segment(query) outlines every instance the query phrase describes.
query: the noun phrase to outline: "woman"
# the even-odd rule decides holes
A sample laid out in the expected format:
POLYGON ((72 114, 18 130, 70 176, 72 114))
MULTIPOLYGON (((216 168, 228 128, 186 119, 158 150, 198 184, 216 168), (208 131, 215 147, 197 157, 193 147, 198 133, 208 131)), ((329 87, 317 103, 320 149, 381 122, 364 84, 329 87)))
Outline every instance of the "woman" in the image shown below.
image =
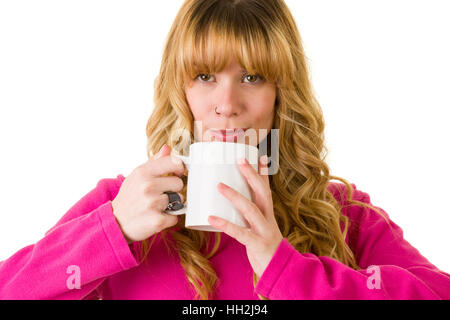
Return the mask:
POLYGON ((172 25, 163 56, 160 73, 155 84, 155 108, 148 121, 147 128, 149 161, 139 166, 128 176, 101 180, 96 187, 72 207, 52 229, 37 243, 24 248, 0 264, 0 298, 63 299, 427 299, 449 299, 450 276, 433 265, 403 238, 402 231, 383 210, 371 204, 369 195, 343 179, 331 175, 325 162, 324 123, 320 107, 313 94, 300 36, 293 18, 283 0, 186 0, 172 25), (239 166, 253 192, 251 201, 221 183, 217 188, 244 216, 251 228, 245 229, 211 216, 209 222, 224 233, 213 233, 184 228, 184 218, 163 213, 175 198, 184 204, 186 195, 186 171, 182 163, 174 161, 170 153, 186 149, 192 141, 197 121, 201 123, 201 140, 206 141, 220 139, 217 129, 252 128, 258 133, 257 146, 271 138, 264 130, 279 129, 278 172, 267 176, 268 163, 261 158, 258 172, 245 163, 239 166), (179 135, 180 129, 190 136, 179 135), (334 178, 344 183, 331 183, 334 178))

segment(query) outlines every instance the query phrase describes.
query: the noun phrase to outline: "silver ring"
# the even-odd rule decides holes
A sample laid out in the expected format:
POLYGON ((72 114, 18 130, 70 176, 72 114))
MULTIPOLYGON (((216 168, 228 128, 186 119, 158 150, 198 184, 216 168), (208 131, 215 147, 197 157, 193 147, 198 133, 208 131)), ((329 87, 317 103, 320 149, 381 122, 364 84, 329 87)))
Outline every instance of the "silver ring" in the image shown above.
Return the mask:
POLYGON ((178 210, 183 208, 184 206, 181 201, 181 199, 178 193, 169 191, 165 191, 167 192, 163 192, 163 193, 168 195, 169 201, 169 203, 165 210, 174 211, 178 210))
POLYGON ((177 201, 169 203, 167 207, 166 206, 166 210, 172 211, 174 210, 178 210, 182 208, 183 206, 181 202, 177 201), (181 208, 180 206, 181 204, 181 208))

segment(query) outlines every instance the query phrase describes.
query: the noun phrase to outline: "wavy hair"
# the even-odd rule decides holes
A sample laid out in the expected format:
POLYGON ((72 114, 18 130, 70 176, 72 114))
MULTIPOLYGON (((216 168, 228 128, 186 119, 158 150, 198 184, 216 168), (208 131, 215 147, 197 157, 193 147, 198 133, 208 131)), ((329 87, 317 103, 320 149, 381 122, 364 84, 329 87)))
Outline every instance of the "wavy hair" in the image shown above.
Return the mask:
MULTIPOLYGON (((348 204, 371 208, 388 221, 377 209, 369 204, 352 199, 352 187, 347 180, 331 175, 325 160, 327 149, 324 143, 324 120, 321 108, 313 93, 307 62, 298 29, 291 13, 283 0, 186 0, 177 14, 166 41, 159 74, 154 82, 154 108, 146 124, 147 144, 147 156, 152 157, 166 142, 174 150, 186 150, 193 138, 194 120, 185 96, 185 85, 200 73, 209 74, 222 71, 233 54, 241 66, 251 74, 257 74, 276 84, 277 91, 273 127, 279 130, 279 171, 269 177, 276 220, 282 234, 298 252, 331 257, 356 270, 359 268, 352 252, 345 241, 350 220, 340 212, 343 208, 328 189, 330 180, 337 179, 345 184, 348 204)), ((185 216, 181 215, 177 225, 159 232, 169 251, 174 247, 167 244, 167 233, 175 242, 175 248, 192 289, 196 292, 195 299, 214 299, 214 292, 220 281, 210 263, 220 244, 220 232, 208 232, 184 228, 185 216)), ((143 262, 146 258, 156 236, 153 236, 139 243, 143 262)), ((258 277, 253 272, 253 286, 257 285, 258 277)), ((186 199, 186 185, 181 192, 186 199)), ((268 298, 257 294, 260 299, 268 298)))

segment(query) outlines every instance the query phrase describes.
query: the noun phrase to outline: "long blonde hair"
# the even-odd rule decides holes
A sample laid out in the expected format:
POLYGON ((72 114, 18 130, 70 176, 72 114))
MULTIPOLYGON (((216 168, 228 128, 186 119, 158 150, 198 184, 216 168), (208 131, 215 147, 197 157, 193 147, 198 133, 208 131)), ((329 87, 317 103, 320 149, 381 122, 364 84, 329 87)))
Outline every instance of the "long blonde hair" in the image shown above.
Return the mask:
MULTIPOLYGON (((299 32, 293 17, 283 0, 186 0, 177 15, 169 33, 163 54, 160 71, 154 85, 154 109, 147 123, 146 132, 148 138, 147 155, 152 157, 166 143, 176 150, 188 150, 187 145, 193 138, 194 120, 185 96, 185 85, 199 74, 220 72, 227 64, 231 55, 251 74, 257 74, 277 85, 277 93, 273 128, 279 129, 279 170, 270 180, 275 216, 282 235, 301 253, 312 253, 333 258, 354 269, 359 269, 352 252, 344 240, 350 223, 341 212, 342 207, 327 188, 331 179, 341 180, 347 186, 347 203, 370 208, 379 213, 375 208, 363 202, 352 200, 352 186, 345 179, 330 175, 328 166, 325 161, 327 149, 324 143, 324 120, 321 108, 313 93, 307 64, 299 32), (190 133, 190 137, 179 136, 180 129, 190 133)), ((213 299, 215 289, 220 281, 209 260, 215 253, 220 243, 220 234, 184 228, 184 214, 177 225, 160 233, 170 252, 166 237, 168 232, 175 241, 177 252, 190 284, 196 292, 195 299, 213 299), (214 247, 210 242, 215 234, 214 247)), ((140 242, 140 252, 144 262, 156 236, 140 242)), ((253 272, 253 286, 259 279, 253 272)), ((181 193, 186 197, 186 183, 181 193)), ((258 295, 261 300, 268 298, 258 295)))

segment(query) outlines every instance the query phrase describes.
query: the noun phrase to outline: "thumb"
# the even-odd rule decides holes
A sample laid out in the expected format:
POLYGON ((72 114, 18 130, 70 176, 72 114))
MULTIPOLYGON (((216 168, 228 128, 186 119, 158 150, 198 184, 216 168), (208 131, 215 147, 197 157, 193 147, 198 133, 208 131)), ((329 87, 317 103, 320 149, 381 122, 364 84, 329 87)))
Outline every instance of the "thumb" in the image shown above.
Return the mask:
POLYGON ((156 155, 155 159, 158 159, 162 157, 170 154, 171 150, 170 146, 166 144, 164 144, 162 148, 160 150, 156 155))

